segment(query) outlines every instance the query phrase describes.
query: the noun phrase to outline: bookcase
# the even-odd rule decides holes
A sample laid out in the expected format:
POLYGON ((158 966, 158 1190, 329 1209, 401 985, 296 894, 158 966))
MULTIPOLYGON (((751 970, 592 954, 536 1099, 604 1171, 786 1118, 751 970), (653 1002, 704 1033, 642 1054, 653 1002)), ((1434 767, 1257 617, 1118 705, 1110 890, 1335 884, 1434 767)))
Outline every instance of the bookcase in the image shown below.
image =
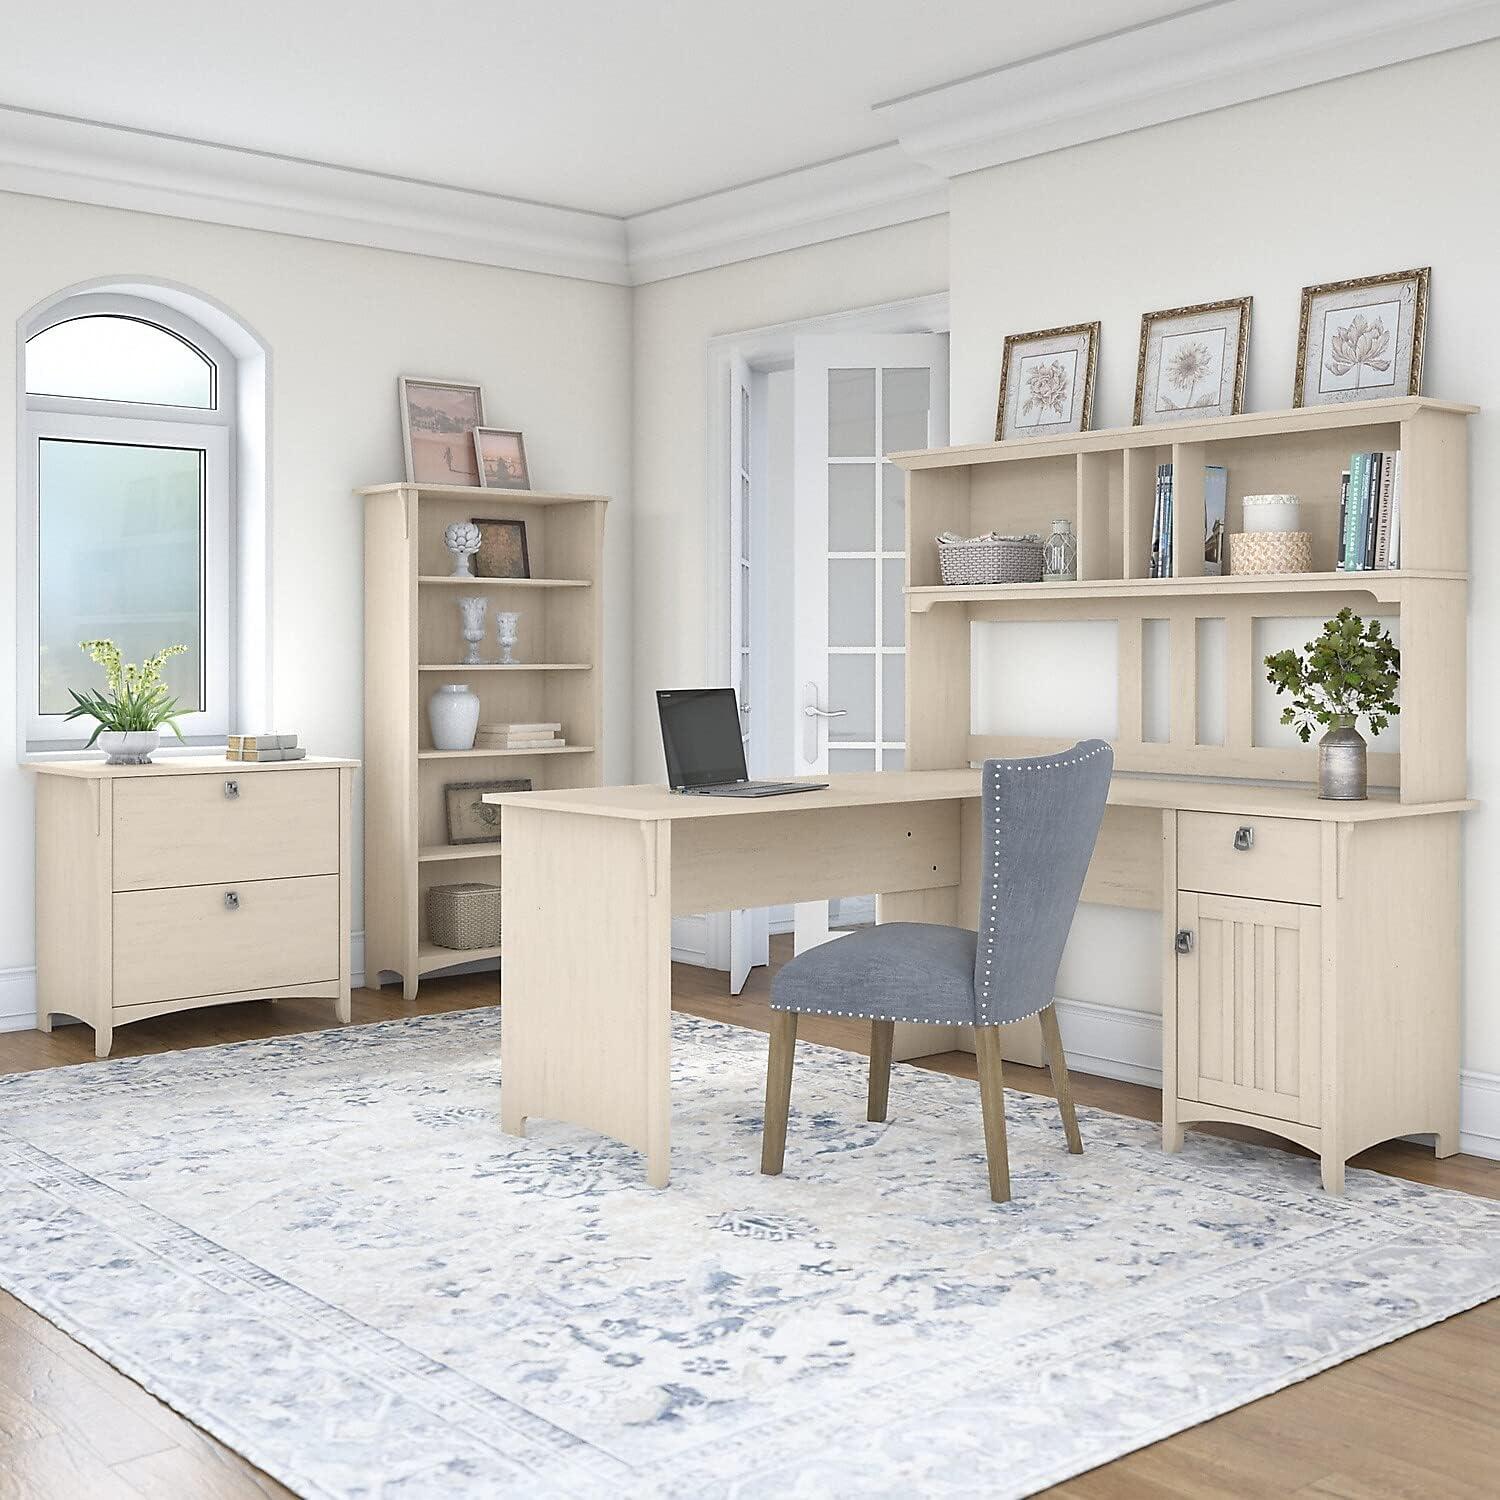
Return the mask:
POLYGON ((423 975, 470 962, 500 959, 501 948, 462 950, 439 947, 427 935, 426 893, 433 885, 467 881, 500 884, 500 844, 448 844, 444 788, 451 783, 525 777, 539 790, 599 785, 602 773, 602 567, 606 496, 392 483, 358 490, 365 507, 364 877, 365 969, 373 983, 382 972, 399 975, 406 999, 414 998, 423 975), (561 722, 565 746, 548 749, 440 751, 431 745, 427 701, 442 683, 467 683, 481 700, 480 722, 561 722), (527 579, 456 578, 443 535, 448 525, 477 518, 525 521, 531 574, 527 579), (461 665, 466 650, 457 600, 466 594, 489 597, 482 665, 461 665), (493 618, 500 609, 521 613, 515 663, 500 665, 493 618))

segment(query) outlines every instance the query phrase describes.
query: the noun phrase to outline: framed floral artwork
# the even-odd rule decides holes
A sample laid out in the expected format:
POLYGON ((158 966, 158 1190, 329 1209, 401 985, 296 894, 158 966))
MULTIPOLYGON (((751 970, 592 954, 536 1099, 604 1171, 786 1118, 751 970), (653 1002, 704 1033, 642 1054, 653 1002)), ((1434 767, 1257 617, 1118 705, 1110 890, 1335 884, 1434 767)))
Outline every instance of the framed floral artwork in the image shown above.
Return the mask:
POLYGON ((1302 294, 1293 406, 1299 407, 1420 394, 1430 274, 1430 267, 1305 287, 1302 294))
POLYGON ((410 484, 480 486, 480 476, 473 435, 474 430, 484 424, 483 394, 479 385, 403 376, 398 381, 406 476, 410 484))
POLYGON ((1004 345, 996 425, 996 441, 1020 437, 1076 433, 1087 429, 1091 422, 1100 329, 1098 321, 1007 336, 1004 345))
POLYGON ((1252 298, 1246 297, 1146 313, 1142 315, 1133 422, 1138 426, 1193 417, 1223 417, 1242 411, 1252 298))

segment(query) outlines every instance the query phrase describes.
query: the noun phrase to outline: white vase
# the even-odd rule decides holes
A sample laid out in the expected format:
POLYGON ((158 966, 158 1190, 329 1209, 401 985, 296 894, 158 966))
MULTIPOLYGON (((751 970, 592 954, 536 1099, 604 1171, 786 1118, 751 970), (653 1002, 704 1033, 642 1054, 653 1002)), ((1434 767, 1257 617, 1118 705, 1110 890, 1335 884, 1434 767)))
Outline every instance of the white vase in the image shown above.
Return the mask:
POLYGON ((96 744, 108 754, 107 764, 115 765, 140 765, 149 764, 151 755, 160 745, 160 729, 136 731, 101 731, 96 744))
POLYGON ((468 646, 462 665, 478 665, 482 663, 479 647, 485 636, 485 616, 489 599, 482 596, 462 596, 457 600, 462 618, 462 634, 468 646))
POLYGON ((501 648, 501 663, 509 665, 514 663, 514 649, 518 640, 519 613, 512 611, 500 611, 496 615, 497 640, 501 648))
POLYGON ((429 700, 427 708, 433 748, 439 750, 467 750, 473 748, 480 712, 480 700, 467 683, 449 683, 439 687, 429 700))

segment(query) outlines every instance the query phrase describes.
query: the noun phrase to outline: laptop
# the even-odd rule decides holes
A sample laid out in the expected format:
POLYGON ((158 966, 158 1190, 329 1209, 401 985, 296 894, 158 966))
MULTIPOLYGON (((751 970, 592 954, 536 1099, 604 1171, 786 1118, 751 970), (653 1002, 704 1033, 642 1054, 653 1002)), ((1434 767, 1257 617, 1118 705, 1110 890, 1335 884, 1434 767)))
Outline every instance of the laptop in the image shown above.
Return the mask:
POLYGON ((731 687, 681 690, 659 690, 657 696, 669 785, 673 792, 721 797, 762 797, 804 792, 825 788, 827 783, 791 782, 755 782, 748 779, 736 694, 731 687))

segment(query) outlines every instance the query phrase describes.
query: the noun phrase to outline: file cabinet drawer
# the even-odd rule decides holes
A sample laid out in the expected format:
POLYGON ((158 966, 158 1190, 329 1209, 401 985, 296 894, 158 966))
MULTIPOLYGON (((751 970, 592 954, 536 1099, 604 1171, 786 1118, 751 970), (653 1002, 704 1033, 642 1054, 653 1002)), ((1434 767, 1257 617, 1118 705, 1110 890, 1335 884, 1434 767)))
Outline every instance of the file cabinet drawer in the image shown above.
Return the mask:
POLYGON ((113 1005, 116 1009, 192 997, 237 993, 337 980, 340 973, 340 908, 338 875, 125 892, 114 895, 113 1005))
POLYGON ((231 765, 224 774, 123 778, 114 787, 113 889, 119 891, 329 874, 339 870, 340 832, 339 772, 335 769, 267 771, 238 774, 231 765))
POLYGON ((1230 814, 1183 812, 1178 817, 1178 887, 1183 890, 1309 905, 1321 904, 1320 851, 1320 826, 1317 822, 1280 818, 1247 817, 1230 814))

